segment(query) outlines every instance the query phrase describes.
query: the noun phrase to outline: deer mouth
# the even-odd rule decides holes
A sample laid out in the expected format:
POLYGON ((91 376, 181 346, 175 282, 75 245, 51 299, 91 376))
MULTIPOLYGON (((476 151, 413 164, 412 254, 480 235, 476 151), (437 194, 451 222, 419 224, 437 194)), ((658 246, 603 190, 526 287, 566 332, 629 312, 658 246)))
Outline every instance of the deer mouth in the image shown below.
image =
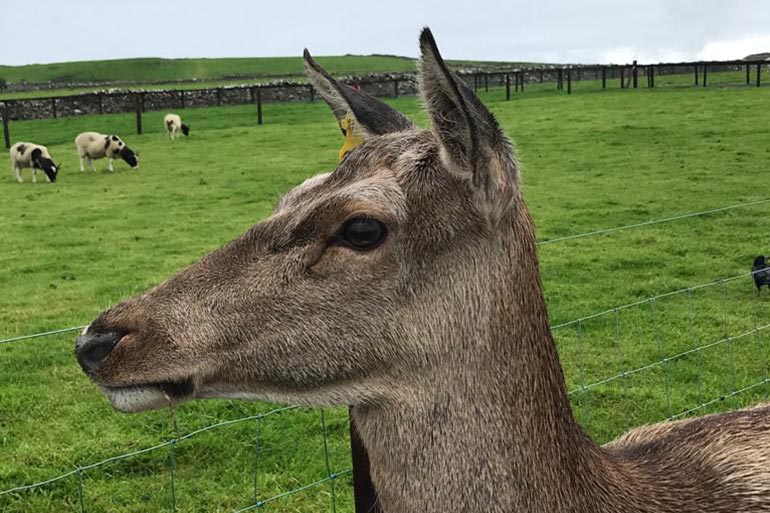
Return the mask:
POLYGON ((100 386, 102 391, 114 408, 122 412, 131 413, 173 406, 193 397, 194 391, 194 384, 192 378, 182 380, 132 385, 126 386, 100 386))

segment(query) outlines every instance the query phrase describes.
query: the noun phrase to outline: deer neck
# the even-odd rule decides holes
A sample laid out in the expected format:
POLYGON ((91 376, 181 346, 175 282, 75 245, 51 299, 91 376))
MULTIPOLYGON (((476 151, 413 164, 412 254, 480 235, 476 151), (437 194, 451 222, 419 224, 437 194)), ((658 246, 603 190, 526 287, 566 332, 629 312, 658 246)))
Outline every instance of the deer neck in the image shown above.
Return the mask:
POLYGON ((510 245, 507 277, 496 276, 498 284, 483 340, 475 340, 462 362, 437 368, 409 385, 408 400, 354 409, 353 416, 370 457, 372 478, 385 513, 400 513, 445 511, 536 512, 572 511, 590 487, 604 480, 601 451, 583 432, 572 415, 563 375, 551 334, 539 278, 534 239, 532 235, 524 244, 510 245))

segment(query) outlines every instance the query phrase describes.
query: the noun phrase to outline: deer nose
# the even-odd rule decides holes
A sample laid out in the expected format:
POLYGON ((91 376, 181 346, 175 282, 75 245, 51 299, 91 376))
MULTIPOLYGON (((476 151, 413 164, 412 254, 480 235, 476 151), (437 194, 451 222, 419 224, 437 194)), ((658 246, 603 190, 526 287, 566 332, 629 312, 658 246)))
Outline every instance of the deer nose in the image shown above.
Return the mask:
POLYGON ((122 335, 114 332, 100 333, 88 333, 88 328, 82 333, 77 337, 75 351, 77 360, 84 371, 89 374, 95 371, 99 366, 103 360, 107 357, 117 344, 122 335))

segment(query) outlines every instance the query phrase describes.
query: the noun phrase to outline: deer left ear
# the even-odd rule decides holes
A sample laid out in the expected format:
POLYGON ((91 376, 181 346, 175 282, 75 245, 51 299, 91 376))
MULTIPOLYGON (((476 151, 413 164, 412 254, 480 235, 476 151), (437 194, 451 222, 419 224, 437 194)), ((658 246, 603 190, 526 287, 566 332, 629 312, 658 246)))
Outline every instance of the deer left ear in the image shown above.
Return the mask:
POLYGON ((510 142, 501 130, 495 118, 466 84, 449 70, 440 54, 430 29, 424 28, 420 36, 421 58, 419 67, 420 91, 428 114, 432 121, 432 129, 441 145, 441 157, 444 164, 451 170, 468 176, 477 190, 490 202, 495 203, 497 208, 511 204, 518 184, 517 167, 510 142))
POLYGON ((340 125, 345 141, 340 153, 340 160, 352 149, 370 137, 412 129, 414 125, 402 114, 383 102, 361 91, 356 90, 332 78, 325 69, 319 66, 311 56, 306 48, 303 55, 305 70, 311 83, 332 110, 340 125))

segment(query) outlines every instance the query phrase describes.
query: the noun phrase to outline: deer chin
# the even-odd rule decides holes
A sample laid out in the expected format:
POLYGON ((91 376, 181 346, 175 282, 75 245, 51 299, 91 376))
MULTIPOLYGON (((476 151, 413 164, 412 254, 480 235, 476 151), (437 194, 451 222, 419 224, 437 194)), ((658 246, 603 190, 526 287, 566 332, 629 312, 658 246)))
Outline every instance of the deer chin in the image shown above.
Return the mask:
POLYGON ((154 383, 141 385, 119 386, 100 386, 101 390, 115 409, 125 413, 134 413, 153 409, 157 409, 176 405, 193 397, 194 387, 192 379, 187 379, 182 381, 154 383))

